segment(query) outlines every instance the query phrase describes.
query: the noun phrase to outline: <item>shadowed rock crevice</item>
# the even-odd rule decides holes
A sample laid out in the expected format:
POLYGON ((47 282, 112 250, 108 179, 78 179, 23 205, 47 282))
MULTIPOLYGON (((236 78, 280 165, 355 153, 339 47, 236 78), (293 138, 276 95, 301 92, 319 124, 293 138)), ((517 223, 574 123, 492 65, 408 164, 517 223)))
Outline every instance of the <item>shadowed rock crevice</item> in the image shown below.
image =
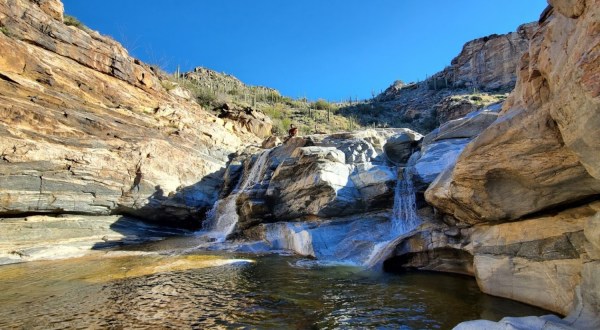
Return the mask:
POLYGON ((415 270, 423 270, 461 274, 474 276, 473 265, 473 255, 466 251, 458 249, 446 248, 440 248, 436 249, 414 253, 410 253, 393 257, 385 261, 383 265, 384 271, 389 272, 399 272, 415 270))

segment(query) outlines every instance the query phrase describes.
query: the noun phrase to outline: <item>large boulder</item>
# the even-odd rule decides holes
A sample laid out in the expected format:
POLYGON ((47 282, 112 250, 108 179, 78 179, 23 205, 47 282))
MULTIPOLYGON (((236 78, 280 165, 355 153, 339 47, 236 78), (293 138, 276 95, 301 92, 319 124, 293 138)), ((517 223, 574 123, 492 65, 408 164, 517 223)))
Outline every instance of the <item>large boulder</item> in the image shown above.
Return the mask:
MULTIPOLYGON (((597 165, 600 161, 600 132, 597 128, 600 124, 600 85, 597 78, 600 73, 600 53, 596 46, 600 41, 600 26, 596 23, 600 8, 598 0, 589 0, 581 16, 576 19, 565 17, 559 12, 551 12, 531 41, 529 52, 524 56, 516 88, 505 104, 500 118, 473 141, 460 156, 452 173, 430 187, 426 194, 427 200, 436 207, 468 223, 513 220, 523 216, 562 205, 579 201, 600 193, 600 171, 597 165)), ((575 2, 562 2, 561 6, 575 5, 575 2)))
POLYGON ((422 150, 414 157, 418 157, 414 168, 413 177, 419 190, 423 191, 443 172, 448 169, 453 167, 456 160, 467 145, 471 140, 467 138, 458 138, 456 139, 447 139, 434 142, 428 145, 423 146, 422 150))
POLYGON ((398 241, 394 251, 384 265, 388 269, 410 268, 466 274, 474 276, 483 292, 523 302, 544 308, 560 315, 569 315, 564 321, 554 316, 553 320, 563 324, 569 324, 578 329, 595 329, 599 326, 600 298, 597 277, 600 255, 596 226, 599 221, 600 202, 594 202, 560 212, 536 216, 522 221, 492 225, 484 224, 469 226, 446 219, 434 214, 420 213, 425 222, 415 234, 398 241))
POLYGON ((248 131, 261 138, 266 138, 271 136, 273 127, 271 119, 262 112, 250 107, 242 107, 229 104, 225 104, 215 110, 220 110, 218 117, 229 121, 233 124, 233 129, 241 131, 248 131))
POLYGON ((413 131, 407 130, 407 132, 403 132, 387 140, 386 144, 384 145, 384 149, 386 157, 392 162, 396 164, 402 164, 406 163, 416 147, 418 142, 422 140, 423 136, 413 131))
POLYGON ((471 112, 462 117, 445 123, 427 135, 423 140, 423 145, 426 145, 436 141, 447 139, 468 138, 474 138, 482 132, 494 122, 498 117, 500 106, 497 104, 478 111, 471 112))
POLYGON ((527 220, 491 226, 480 226, 475 229, 471 237, 474 257, 474 266, 478 283, 482 290, 487 293, 529 303, 565 315, 575 308, 575 289, 581 282, 583 266, 586 261, 584 227, 589 218, 596 213, 595 209, 599 205, 589 205, 559 213, 555 215, 541 216, 527 220))
POLYGON ((267 191, 267 196, 273 204, 273 214, 277 219, 286 220, 297 218, 308 215, 326 216, 347 214, 358 211, 362 205, 357 205, 358 192, 350 179, 350 170, 345 161, 344 153, 332 147, 304 147, 296 149, 291 158, 287 160, 275 170, 267 191))
MULTIPOLYGON (((237 226, 237 232, 243 232, 260 223, 287 220, 293 221, 325 219, 379 210, 389 209, 393 204, 394 189, 397 181, 397 167, 388 162, 384 152, 384 146, 389 139, 409 131, 405 129, 372 129, 363 131, 291 138, 281 145, 269 151, 259 178, 239 193, 237 202, 240 219, 237 226)), ((253 167, 254 160, 245 161, 243 178, 253 167)), ((226 173, 235 173, 229 169, 226 173)))
POLYGON ((421 150, 411 156, 411 160, 409 165, 414 165, 414 173, 413 178, 416 186, 419 191, 425 191, 429 186, 443 172, 452 170, 457 159, 469 142, 477 136, 493 123, 498 118, 499 104, 494 104, 483 109, 469 113, 465 116, 445 123, 425 136, 422 141, 422 145, 421 150))

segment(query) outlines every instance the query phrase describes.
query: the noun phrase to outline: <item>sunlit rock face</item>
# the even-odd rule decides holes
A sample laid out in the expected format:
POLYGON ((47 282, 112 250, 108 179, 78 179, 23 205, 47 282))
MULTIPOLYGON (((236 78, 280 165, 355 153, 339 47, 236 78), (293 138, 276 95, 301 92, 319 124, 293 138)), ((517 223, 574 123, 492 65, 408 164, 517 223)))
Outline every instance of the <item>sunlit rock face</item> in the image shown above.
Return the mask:
POLYGON ((600 176, 597 165, 600 161, 599 125, 600 89, 597 78, 600 73, 600 54, 597 49, 600 38, 600 27, 597 23, 598 8, 597 1, 587 1, 586 9, 575 19, 567 17, 556 9, 548 15, 532 38, 528 53, 524 56, 519 72, 517 86, 505 104, 500 118, 468 145, 459 158, 452 174, 430 187, 426 194, 427 200, 436 207, 468 223, 512 220, 566 203, 572 203, 600 193, 600 176))
POLYGON ((421 147, 418 153, 412 155, 411 158, 415 158, 415 173, 414 178, 415 184, 419 191, 425 191, 434 180, 439 177, 441 173, 451 171, 458 157, 470 142, 493 123, 498 117, 498 113, 500 109, 500 104, 495 104, 483 109, 469 113, 466 116, 449 121, 434 130, 423 138, 421 147))
MULTIPOLYGON (((431 221, 433 227, 399 245, 396 252, 401 261, 418 268, 437 267, 444 263, 443 250, 461 251, 472 255, 473 272, 483 292, 522 301, 543 307, 568 317, 563 320, 534 318, 525 320, 508 319, 496 324, 489 323, 467 324, 458 329, 467 329, 471 326, 502 329, 512 327, 541 328, 552 323, 580 328, 597 328, 600 312, 598 300, 598 251, 597 236, 600 184, 598 173, 600 110, 600 53, 597 48, 600 43, 600 0, 564 1, 556 0, 543 14, 519 69, 516 88, 505 103, 499 117, 469 143, 458 157, 454 166, 450 166, 439 175, 425 193, 426 200, 439 211, 431 221)), ((424 139, 424 145, 429 144, 441 133, 441 129, 424 139)))
POLYGON ((204 212, 216 198, 222 182, 222 174, 231 153, 259 140, 248 127, 232 125, 230 119, 220 119, 206 112, 183 95, 171 94, 163 87, 164 77, 155 69, 129 56, 126 50, 114 40, 83 27, 68 26, 63 23, 62 2, 52 0, 32 1, 12 0, 0 2, 0 24, 6 33, 0 33, 0 115, 0 216, 39 213, 55 214, 72 213, 93 215, 130 214, 171 225, 197 227, 204 212))
POLYGON ((500 35, 493 35, 471 41, 465 44, 460 54, 452 60, 451 65, 439 74, 455 86, 463 86, 487 90, 510 90, 515 84, 515 72, 519 64, 519 56, 528 48, 528 43, 536 28, 536 23, 520 25, 516 32, 500 35))

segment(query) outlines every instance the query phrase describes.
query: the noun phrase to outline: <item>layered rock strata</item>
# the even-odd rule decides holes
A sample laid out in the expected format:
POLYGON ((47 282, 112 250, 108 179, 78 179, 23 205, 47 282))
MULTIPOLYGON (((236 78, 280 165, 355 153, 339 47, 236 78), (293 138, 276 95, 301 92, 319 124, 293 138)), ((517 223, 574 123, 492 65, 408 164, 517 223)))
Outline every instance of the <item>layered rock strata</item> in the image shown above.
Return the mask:
POLYGON ((524 56, 516 89, 504 106, 500 119, 476 138, 461 155, 451 175, 445 181, 432 186, 427 193, 428 200, 438 208, 466 222, 474 223, 512 220, 526 215, 600 194, 600 175, 597 168, 599 151, 598 134, 600 99, 600 86, 593 77, 597 77, 600 65, 600 54, 597 49, 600 39, 600 28, 597 23, 597 6, 592 5, 577 19, 570 18, 556 12, 546 19, 531 41, 529 52, 524 56))
MULTIPOLYGON (((534 318, 530 320, 506 320, 497 325, 485 324, 491 328, 521 327, 528 322, 535 329, 551 326, 590 329, 599 327, 598 257, 596 239, 600 183, 597 164, 600 146, 598 136, 600 97, 599 73, 600 69, 600 26, 598 22, 600 4, 598 0, 566 1, 554 0, 543 15, 520 65, 516 88, 505 103, 498 119, 469 143, 458 158, 454 167, 450 167, 437 177, 425 194, 427 201, 437 209, 438 232, 453 239, 436 239, 439 244, 427 245, 428 240, 415 238, 416 242, 397 254, 412 257, 408 260, 419 268, 430 267, 437 259, 416 257, 438 249, 449 249, 466 252, 473 257, 473 273, 484 292, 522 301, 543 307, 568 317, 563 320, 534 318)), ((426 230, 422 237, 431 237, 426 230)))
POLYGON ((229 119, 220 119, 206 112, 194 102, 166 91, 164 77, 158 71, 129 56, 126 50, 115 41, 87 28, 64 25, 61 1, 8 0, 0 2, 0 47, 3 51, 0 62, 0 216, 16 216, 26 214, 58 214, 69 213, 95 215, 129 214, 173 225, 192 227, 199 226, 202 212, 213 203, 222 182, 222 174, 231 154, 249 143, 258 143, 257 137, 242 126, 228 125, 229 119))

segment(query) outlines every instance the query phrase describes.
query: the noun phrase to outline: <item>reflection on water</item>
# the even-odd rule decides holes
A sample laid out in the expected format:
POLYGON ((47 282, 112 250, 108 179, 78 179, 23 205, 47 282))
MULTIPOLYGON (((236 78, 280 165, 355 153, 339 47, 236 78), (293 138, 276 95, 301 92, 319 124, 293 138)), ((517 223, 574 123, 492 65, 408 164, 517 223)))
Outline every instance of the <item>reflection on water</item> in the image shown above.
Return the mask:
POLYGON ((542 315, 544 311, 517 303, 481 294, 474 281, 469 278, 427 273, 413 273, 398 275, 362 271, 356 268, 341 266, 326 266, 291 257, 268 256, 190 254, 186 255, 161 255, 155 252, 99 259, 87 258, 66 261, 38 262, 0 267, 0 328, 126 328, 131 329, 180 328, 221 328, 320 329, 373 327, 395 329, 447 329, 464 320, 484 318, 497 320, 506 315, 542 315), (233 259, 254 259, 254 262, 233 259))

